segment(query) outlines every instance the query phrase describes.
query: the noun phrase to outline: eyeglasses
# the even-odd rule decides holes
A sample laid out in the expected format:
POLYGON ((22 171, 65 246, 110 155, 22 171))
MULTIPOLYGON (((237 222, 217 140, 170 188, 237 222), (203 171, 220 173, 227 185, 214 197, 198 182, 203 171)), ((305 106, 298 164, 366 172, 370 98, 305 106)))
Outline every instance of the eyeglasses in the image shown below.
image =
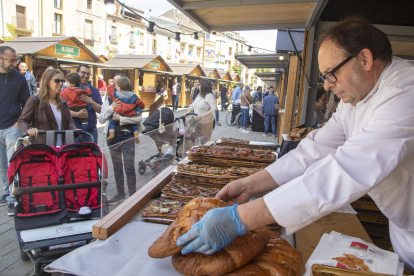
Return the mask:
POLYGON ((64 84, 66 82, 65 79, 54 79, 54 82, 57 84, 61 83, 64 84))
POLYGON ((83 75, 90 76, 91 74, 92 73, 88 73, 84 71, 79 72, 83 75))
POLYGON ((13 63, 17 63, 21 60, 19 59, 8 59, 0 57, 0 59, 9 61, 10 63, 15 64, 13 63))
POLYGON ((336 72, 344 65, 353 58, 354 58, 354 56, 350 56, 334 68, 329 72, 325 73, 325 74, 320 76, 323 81, 327 80, 327 81, 331 83, 335 83, 337 81, 337 77, 335 76, 335 72, 336 72))

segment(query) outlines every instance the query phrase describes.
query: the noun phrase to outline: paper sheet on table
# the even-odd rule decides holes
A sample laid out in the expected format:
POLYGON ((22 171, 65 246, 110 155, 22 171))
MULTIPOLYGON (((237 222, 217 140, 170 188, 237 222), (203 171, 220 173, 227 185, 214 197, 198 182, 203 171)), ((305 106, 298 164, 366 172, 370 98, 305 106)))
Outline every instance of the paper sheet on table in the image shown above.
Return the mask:
POLYGON ((318 244, 316 248, 306 263, 306 271, 305 276, 309 276, 311 272, 311 268, 313 264, 321 264, 329 266, 349 269, 354 270, 359 270, 364 267, 371 270, 372 272, 395 275, 400 275, 400 266, 398 255, 392 252, 380 249, 376 246, 361 239, 344 235, 334 231, 329 234, 324 234, 318 244), (349 256, 355 258, 355 262, 347 257, 349 256))
POLYGON ((139 276, 155 275, 159 276, 168 275, 168 276, 183 275, 176 271, 171 262, 171 257, 163 259, 153 259, 148 256, 148 248, 152 245, 155 240, 163 234, 168 226, 143 222, 131 221, 105 241, 99 240, 75 250, 52 263, 45 268, 45 272, 55 272, 68 273, 83 276, 126 276, 130 275, 139 276))
POLYGON ((357 214, 357 212, 353 209, 351 205, 345 205, 347 206, 343 206, 342 208, 336 210, 335 212, 338 213, 342 213, 357 214))

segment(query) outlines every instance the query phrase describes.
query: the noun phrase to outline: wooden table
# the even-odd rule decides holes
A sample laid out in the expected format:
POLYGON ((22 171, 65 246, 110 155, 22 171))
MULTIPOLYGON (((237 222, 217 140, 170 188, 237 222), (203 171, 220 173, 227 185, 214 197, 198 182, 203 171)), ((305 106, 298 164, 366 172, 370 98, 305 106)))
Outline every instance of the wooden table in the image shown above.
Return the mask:
POLYGON ((327 233, 328 235, 331 231, 335 231, 345 235, 360 238, 366 242, 373 243, 368 234, 358 219, 356 215, 352 214, 342 213, 332 213, 329 215, 325 216, 304 228, 296 232, 296 247, 303 255, 305 262, 307 261, 315 249, 319 242, 323 234, 327 233))

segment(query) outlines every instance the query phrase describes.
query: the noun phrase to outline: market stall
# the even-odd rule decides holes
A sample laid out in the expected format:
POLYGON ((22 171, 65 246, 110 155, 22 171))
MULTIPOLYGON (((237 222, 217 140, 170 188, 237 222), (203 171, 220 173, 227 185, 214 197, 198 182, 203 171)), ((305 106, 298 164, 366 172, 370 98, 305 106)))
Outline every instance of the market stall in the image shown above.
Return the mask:
POLYGON ((192 102, 190 95, 192 87, 194 87, 195 82, 200 80, 202 76, 203 77, 207 77, 200 65, 196 64, 187 64, 172 63, 168 64, 174 73, 182 76, 182 89, 181 94, 178 105, 181 107, 189 106, 192 102))
POLYGON ((157 83, 162 80, 166 82, 167 87, 171 87, 168 82, 170 74, 175 74, 161 56, 153 55, 117 55, 104 64, 109 65, 113 68, 102 68, 104 79, 107 80, 112 79, 116 73, 123 73, 127 75, 133 85, 134 91, 146 105, 147 109, 155 100, 157 95, 156 91, 157 83))
POLYGON ((52 37, 23 37, 12 40, 1 45, 4 46, 9 46, 16 50, 16 52, 21 61, 25 62, 27 65, 27 70, 31 72, 36 78, 39 87, 40 81, 43 74, 48 67, 52 67, 60 69, 65 74, 73 72, 76 72, 76 67, 83 64, 92 66, 92 77, 93 85, 97 88, 98 76, 98 67, 107 68, 112 66, 106 64, 75 37, 65 36, 56 36, 52 37))

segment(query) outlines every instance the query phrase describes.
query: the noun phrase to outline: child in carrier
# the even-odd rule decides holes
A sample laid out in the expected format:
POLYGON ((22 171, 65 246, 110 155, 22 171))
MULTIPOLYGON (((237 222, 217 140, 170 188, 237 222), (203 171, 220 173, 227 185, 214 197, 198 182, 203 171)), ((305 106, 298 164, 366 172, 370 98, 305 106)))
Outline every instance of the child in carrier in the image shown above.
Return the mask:
MULTIPOLYGON (((88 87, 81 85, 81 77, 76 73, 69 73, 65 78, 67 83, 67 87, 61 92, 61 97, 66 100, 71 111, 78 112, 83 109, 87 109, 87 104, 79 98, 81 94, 85 94, 86 96, 90 96, 92 92, 88 87)), ((82 125, 82 131, 88 132, 88 118, 80 118, 82 125)))
MULTIPOLYGON (((120 102, 120 106, 114 109, 114 113, 115 112, 122 116, 127 116, 127 117, 140 115, 142 113, 142 109, 138 105, 142 105, 142 101, 138 97, 132 90, 131 83, 127 77, 121 77, 116 80, 115 85, 116 90, 114 91, 108 90, 108 95, 114 102, 117 98, 120 102)), ((116 120, 110 119, 108 127, 109 135, 106 141, 109 142, 115 137, 115 130, 120 122, 116 120)), ((129 124, 128 126, 132 131, 135 138, 136 143, 139 143, 138 136, 139 133, 137 124, 129 124)))

